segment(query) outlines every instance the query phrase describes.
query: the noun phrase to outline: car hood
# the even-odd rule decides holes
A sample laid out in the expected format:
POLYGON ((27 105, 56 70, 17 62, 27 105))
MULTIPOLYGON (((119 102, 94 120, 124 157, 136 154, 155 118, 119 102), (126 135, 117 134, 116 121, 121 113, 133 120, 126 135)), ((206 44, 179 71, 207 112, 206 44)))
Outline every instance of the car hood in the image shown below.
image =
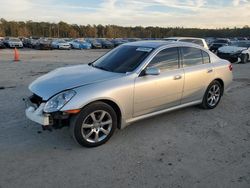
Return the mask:
POLYGON ((21 44, 23 42, 19 41, 8 41, 8 43, 13 44, 21 44))
POLYGON ((90 43, 84 42, 79 42, 79 44, 84 45, 92 45, 90 43))
POLYGON ((247 49, 248 48, 233 46, 224 46, 220 48, 219 47, 219 52, 226 53, 235 53, 240 52, 247 49))
POLYGON ((70 45, 70 43, 64 42, 62 43, 58 43, 58 45, 70 45))
POLYGON ((74 66, 61 68, 56 69, 38 78, 33 82, 31 83, 29 87, 30 91, 43 98, 43 100, 47 100, 54 95, 60 92, 65 90, 70 89, 77 87, 91 84, 117 78, 122 76, 124 74, 110 72, 98 69, 88 65, 78 65, 74 66))

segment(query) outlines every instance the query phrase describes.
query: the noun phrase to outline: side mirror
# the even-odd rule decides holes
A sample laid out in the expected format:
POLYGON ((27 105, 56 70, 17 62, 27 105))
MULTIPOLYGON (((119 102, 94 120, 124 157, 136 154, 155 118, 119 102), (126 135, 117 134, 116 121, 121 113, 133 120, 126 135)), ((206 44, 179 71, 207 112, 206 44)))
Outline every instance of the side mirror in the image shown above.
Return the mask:
POLYGON ((159 75, 160 73, 160 69, 153 67, 149 67, 145 69, 145 75, 159 75))

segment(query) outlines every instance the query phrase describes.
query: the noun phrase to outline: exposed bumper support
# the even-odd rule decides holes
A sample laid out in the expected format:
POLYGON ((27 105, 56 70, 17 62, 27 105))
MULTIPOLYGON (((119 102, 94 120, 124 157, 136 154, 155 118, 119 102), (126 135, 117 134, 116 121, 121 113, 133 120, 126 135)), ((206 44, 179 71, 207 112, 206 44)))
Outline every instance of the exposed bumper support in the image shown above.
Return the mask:
MULTIPOLYGON (((28 106, 25 111, 26 117, 31 120, 35 122, 44 126, 48 126, 53 124, 52 120, 51 115, 48 114, 44 114, 43 109, 44 109, 45 103, 41 103, 41 105, 37 108, 36 108, 33 106, 28 106)), ((28 103, 30 102, 26 101, 26 105, 30 104, 28 103)), ((29 100, 28 98, 27 100, 29 100)))

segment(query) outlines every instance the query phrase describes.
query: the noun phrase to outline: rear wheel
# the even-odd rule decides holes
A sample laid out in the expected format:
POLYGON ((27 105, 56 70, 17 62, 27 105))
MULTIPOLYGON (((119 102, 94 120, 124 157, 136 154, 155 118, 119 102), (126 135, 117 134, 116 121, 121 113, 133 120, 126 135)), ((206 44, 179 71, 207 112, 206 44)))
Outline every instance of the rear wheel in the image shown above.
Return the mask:
POLYGON ((201 106, 205 109, 212 109, 216 107, 219 103, 223 92, 223 89, 221 85, 218 81, 216 81, 216 80, 212 82, 208 87, 203 98, 203 100, 201 106))
POLYGON ((108 141, 113 134, 117 126, 117 116, 113 108, 107 104, 102 102, 96 102, 89 105, 82 109, 82 111, 77 115, 71 119, 70 130, 71 128, 71 133, 76 142, 83 146, 88 147, 95 147, 103 144, 108 141))

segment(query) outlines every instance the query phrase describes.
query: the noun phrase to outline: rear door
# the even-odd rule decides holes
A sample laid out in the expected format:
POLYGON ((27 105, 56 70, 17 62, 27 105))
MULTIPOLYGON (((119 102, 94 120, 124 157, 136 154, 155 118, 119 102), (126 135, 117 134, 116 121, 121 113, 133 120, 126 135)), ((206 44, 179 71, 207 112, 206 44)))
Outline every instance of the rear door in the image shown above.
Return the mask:
POLYGON ((138 116, 163 109, 178 105, 180 104, 183 89, 184 79, 184 74, 183 69, 180 69, 179 60, 179 52, 178 48, 168 48, 159 52, 152 60, 148 65, 148 67, 156 67, 162 72, 158 75, 142 75, 135 79, 134 100, 134 116, 138 116))
POLYGON ((185 74, 184 89, 182 99, 182 104, 194 101, 201 100, 209 84, 213 80, 214 76, 214 70, 213 66, 210 62, 210 58, 208 53, 198 48, 188 47, 180 47, 181 51, 182 63, 185 74))

